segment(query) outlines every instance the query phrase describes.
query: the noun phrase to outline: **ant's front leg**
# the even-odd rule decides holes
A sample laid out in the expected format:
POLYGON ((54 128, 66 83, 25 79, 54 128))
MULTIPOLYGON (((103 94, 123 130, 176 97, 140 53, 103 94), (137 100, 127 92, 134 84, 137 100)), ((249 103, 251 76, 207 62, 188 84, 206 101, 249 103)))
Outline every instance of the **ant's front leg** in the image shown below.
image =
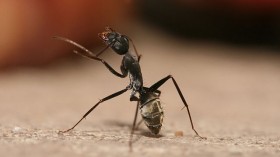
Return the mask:
POLYGON ((142 56, 143 55, 139 54, 134 43, 131 38, 125 35, 124 35, 126 38, 130 40, 134 49, 137 56, 137 61, 140 62, 140 60, 142 56))
POLYGON ((120 73, 118 72, 104 60, 95 56, 90 55, 88 54, 84 54, 79 52, 75 50, 73 50, 74 52, 75 53, 91 59, 99 61, 104 64, 109 71, 113 74, 121 78, 125 78, 126 77, 128 73, 120 73))
POLYGON ((74 50, 74 53, 78 54, 91 59, 99 61, 104 64, 109 71, 115 75, 122 78, 126 77, 127 75, 126 73, 122 73, 122 74, 113 69, 112 66, 110 66, 107 62, 102 59, 98 57, 100 55, 111 46, 111 44, 114 44, 114 42, 108 45, 96 55, 91 51, 87 49, 81 45, 69 39, 62 37, 55 36, 54 38, 60 40, 61 40, 75 46, 76 47, 84 51, 86 53, 82 53, 78 51, 74 50))

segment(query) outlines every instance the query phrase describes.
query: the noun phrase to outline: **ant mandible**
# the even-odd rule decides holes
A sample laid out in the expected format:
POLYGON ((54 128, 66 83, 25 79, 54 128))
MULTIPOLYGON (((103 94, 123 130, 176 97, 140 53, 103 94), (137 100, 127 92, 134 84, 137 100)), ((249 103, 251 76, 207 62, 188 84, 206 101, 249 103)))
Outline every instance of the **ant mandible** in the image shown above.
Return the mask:
POLYGON ((177 83, 172 75, 168 75, 151 86, 149 87, 143 87, 143 80, 141 70, 139 63, 142 55, 139 55, 133 42, 128 36, 120 34, 111 28, 110 27, 106 27, 104 32, 98 34, 101 39, 105 42, 106 46, 105 48, 95 55, 93 52, 89 50, 77 43, 69 39, 61 37, 53 37, 55 38, 69 43, 84 51, 80 52, 75 50, 73 51, 78 54, 91 59, 96 60, 104 64, 109 71, 115 75, 119 77, 124 78, 128 75, 130 76, 130 84, 125 88, 101 99, 91 108, 86 112, 83 116, 74 126, 69 129, 64 131, 60 131, 60 133, 64 133, 72 130, 96 108, 100 104, 105 101, 109 100, 122 94, 131 89, 130 101, 137 101, 136 111, 133 122, 129 143, 130 147, 132 146, 132 137, 135 129, 139 108, 143 120, 145 124, 153 134, 157 135, 160 131, 162 126, 164 113, 161 105, 160 98, 161 91, 157 89, 159 89, 167 80, 171 79, 183 103, 187 110, 192 129, 196 135, 202 138, 195 129, 193 124, 192 119, 188 105, 177 83), (122 63, 120 67, 121 73, 118 72, 111 67, 107 62, 100 58, 98 56, 108 49, 110 48, 119 55, 123 55, 122 63), (136 58, 130 53, 129 48, 129 42, 131 42, 136 54, 136 58), (137 92, 140 96, 136 97, 137 92))

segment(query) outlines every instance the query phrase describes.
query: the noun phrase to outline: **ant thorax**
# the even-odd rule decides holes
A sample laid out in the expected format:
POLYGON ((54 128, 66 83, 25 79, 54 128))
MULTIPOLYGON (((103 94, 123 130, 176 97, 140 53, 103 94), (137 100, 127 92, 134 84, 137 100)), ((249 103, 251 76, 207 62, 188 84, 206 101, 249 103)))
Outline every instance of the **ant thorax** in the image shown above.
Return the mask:
POLYGON ((130 84, 131 88, 132 89, 137 92, 142 88, 143 84, 143 80, 140 66, 138 61, 133 58, 134 57, 128 53, 124 55, 122 63, 122 68, 126 71, 128 72, 130 80, 130 84))

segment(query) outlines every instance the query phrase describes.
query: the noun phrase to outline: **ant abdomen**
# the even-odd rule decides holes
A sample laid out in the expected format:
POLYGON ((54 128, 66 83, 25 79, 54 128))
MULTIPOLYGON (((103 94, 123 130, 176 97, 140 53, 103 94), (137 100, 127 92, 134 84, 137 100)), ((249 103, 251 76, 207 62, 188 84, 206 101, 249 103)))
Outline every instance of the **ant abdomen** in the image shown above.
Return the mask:
POLYGON ((164 113, 159 99, 158 95, 157 95, 153 93, 146 93, 141 97, 140 112, 145 124, 153 134, 158 134, 160 131, 162 126, 164 113))

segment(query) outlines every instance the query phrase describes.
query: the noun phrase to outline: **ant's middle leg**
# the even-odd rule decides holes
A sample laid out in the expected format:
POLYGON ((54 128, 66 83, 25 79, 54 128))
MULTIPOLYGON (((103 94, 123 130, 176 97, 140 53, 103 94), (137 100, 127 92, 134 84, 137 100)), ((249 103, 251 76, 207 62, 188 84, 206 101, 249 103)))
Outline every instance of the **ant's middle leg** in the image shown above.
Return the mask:
POLYGON ((162 86, 167 80, 172 79, 173 83, 174 84, 179 95, 182 101, 187 109, 187 110, 189 117, 192 129, 196 134, 198 136, 201 138, 205 139, 205 137, 201 137, 195 129, 193 123, 189 108, 187 103, 177 83, 173 77, 172 75, 169 75, 164 78, 160 80, 151 86, 148 90, 150 92, 154 92, 158 90, 158 88, 162 86))
POLYGON ((105 101, 109 100, 122 94, 128 90, 127 88, 126 88, 122 90, 112 94, 102 99, 100 99, 100 101, 95 104, 91 109, 86 112, 83 116, 74 126, 67 130, 63 131, 59 131, 59 133, 65 133, 70 131, 74 129, 82 120, 86 118, 88 114, 89 114, 101 103, 105 101))
POLYGON ((135 114, 132 127, 130 135, 129 143, 130 151, 132 151, 132 143, 133 141, 132 140, 134 132, 136 128, 136 124, 138 113, 139 105, 139 101, 137 101, 136 111, 135 114))

